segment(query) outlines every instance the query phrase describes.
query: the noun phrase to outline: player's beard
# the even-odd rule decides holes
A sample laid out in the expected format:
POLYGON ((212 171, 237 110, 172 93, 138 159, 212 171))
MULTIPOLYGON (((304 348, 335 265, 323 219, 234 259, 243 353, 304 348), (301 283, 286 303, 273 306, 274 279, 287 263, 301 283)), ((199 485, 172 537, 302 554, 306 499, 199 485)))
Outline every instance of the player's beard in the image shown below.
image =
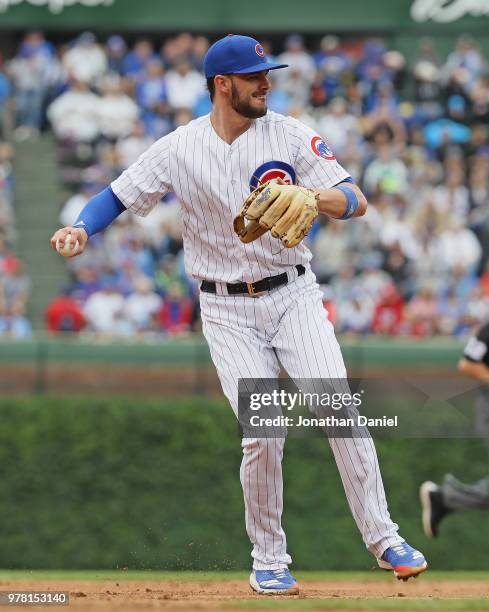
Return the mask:
POLYGON ((237 87, 232 82, 231 97, 231 105, 233 110, 245 117, 251 119, 255 119, 266 115, 268 109, 266 105, 262 108, 256 108, 252 106, 246 101, 240 98, 239 92, 237 87))

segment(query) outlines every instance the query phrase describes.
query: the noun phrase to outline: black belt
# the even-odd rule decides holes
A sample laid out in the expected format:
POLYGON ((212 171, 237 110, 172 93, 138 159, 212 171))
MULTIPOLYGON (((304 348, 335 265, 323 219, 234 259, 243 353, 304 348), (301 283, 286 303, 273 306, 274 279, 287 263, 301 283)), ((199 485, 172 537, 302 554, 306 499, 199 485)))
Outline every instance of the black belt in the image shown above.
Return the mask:
MULTIPOLYGON (((253 283, 246 283, 242 282, 238 283, 228 283, 226 284, 228 295, 247 294, 251 296, 277 288, 288 283, 288 277, 287 273, 282 273, 282 274, 265 278, 253 283)), ((217 290, 216 283, 212 281, 207 281, 205 280, 201 282, 200 289, 204 292, 216 294, 217 290)), ((306 270, 304 266, 299 264, 295 266, 299 276, 304 275, 306 270)))

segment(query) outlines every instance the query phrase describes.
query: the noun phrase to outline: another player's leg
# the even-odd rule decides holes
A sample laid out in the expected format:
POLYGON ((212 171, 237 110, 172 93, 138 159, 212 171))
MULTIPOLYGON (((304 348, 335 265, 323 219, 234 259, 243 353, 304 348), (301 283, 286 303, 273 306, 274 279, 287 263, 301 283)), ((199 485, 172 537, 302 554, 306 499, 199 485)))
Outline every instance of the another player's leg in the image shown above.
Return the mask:
POLYGON ((440 523, 450 513, 473 508, 485 509, 489 508, 489 476, 470 484, 461 482, 451 474, 447 474, 441 486, 428 480, 420 486, 420 498, 422 509, 422 521, 424 532, 428 537, 433 538, 438 536, 440 523))
MULTIPOLYGON (((423 530, 428 537, 433 538, 438 536, 440 523, 450 513, 473 508, 489 509, 489 476, 473 483, 467 484, 460 481, 451 474, 446 474, 441 485, 428 481, 424 482, 420 488, 420 498, 422 510, 422 518, 423 530)), ((489 392, 485 389, 481 389, 475 405, 476 409, 475 418, 475 430, 481 438, 489 452, 489 392)))
POLYGON ((434 538, 438 536, 439 530, 439 525, 443 518, 452 511, 446 505, 443 498, 441 487, 432 481, 425 481, 420 487, 420 499, 422 511, 422 523, 424 532, 427 537, 434 538))
MULTIPOLYGON (((257 592, 267 594, 297 594, 299 587, 287 569, 292 560, 287 551, 286 537, 281 522, 283 504, 282 459, 284 444, 284 438, 242 438, 243 456, 240 475, 244 498, 246 529, 252 545, 253 571, 250 577, 250 585, 257 592)), ((254 300, 250 298, 230 299, 230 304, 226 306, 223 299, 219 299, 219 310, 212 303, 212 298, 207 298, 202 305, 203 329, 224 391, 237 417, 238 413, 238 382, 240 378, 258 379, 263 378, 276 379, 280 369, 275 353, 251 326, 247 318, 254 321, 254 300), (238 312, 236 302, 241 304, 238 312)))
MULTIPOLYGON (((428 567, 423 555, 408 545, 398 534, 398 527, 391 519, 388 509, 375 447, 371 437, 334 437, 329 440, 340 474, 351 511, 368 549, 376 558, 380 567, 394 571, 396 577, 405 579, 419 574, 428 567)), ((340 349, 322 303, 321 295, 316 285, 312 282, 310 287, 303 289, 282 319, 280 328, 274 339, 278 357, 292 379, 345 379, 346 371, 340 349)), ((290 299, 294 300, 292 283, 290 287, 290 299)))

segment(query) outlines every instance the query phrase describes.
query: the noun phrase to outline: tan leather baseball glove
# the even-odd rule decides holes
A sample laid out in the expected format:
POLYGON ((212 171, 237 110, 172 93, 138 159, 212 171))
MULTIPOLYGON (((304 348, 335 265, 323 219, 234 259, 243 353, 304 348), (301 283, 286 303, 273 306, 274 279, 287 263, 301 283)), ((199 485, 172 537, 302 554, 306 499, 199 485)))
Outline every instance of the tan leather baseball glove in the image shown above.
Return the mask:
POLYGON ((257 239, 269 230, 275 238, 280 239, 286 248, 296 247, 308 233, 315 219, 318 215, 318 207, 315 193, 311 190, 293 185, 282 184, 275 180, 271 180, 258 187, 244 201, 238 214, 234 220, 234 230, 243 243, 249 243, 257 239))

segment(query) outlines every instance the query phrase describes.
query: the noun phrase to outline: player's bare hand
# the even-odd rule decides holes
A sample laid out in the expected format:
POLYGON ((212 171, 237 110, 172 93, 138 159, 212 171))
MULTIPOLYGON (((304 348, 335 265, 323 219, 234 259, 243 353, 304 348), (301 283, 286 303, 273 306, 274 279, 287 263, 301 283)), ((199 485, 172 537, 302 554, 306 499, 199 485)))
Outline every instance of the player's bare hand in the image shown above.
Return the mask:
POLYGON ((79 255, 84 251, 88 238, 87 232, 82 228, 74 228, 69 226, 57 230, 50 239, 51 248, 64 257, 73 257, 79 255))

